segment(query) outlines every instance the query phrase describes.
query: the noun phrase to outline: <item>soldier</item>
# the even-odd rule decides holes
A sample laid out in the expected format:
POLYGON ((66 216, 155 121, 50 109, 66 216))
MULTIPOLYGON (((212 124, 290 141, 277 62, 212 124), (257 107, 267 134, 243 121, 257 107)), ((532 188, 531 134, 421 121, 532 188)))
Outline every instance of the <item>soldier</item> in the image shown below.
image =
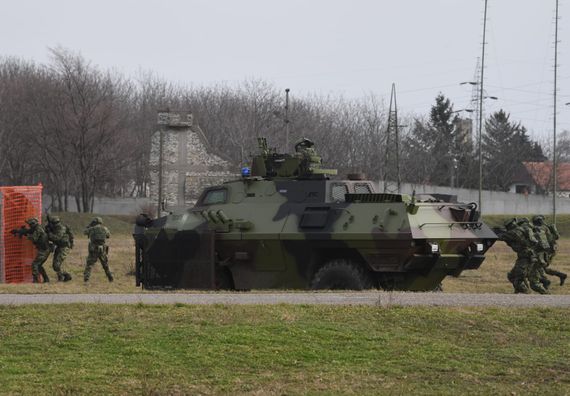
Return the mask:
POLYGON ((505 241, 517 254, 517 259, 512 269, 506 276, 513 285, 515 293, 530 293, 529 287, 533 290, 543 294, 548 292, 539 283, 539 281, 531 276, 537 259, 533 249, 538 242, 534 236, 532 230, 528 224, 528 219, 525 218, 518 220, 514 218, 505 222, 506 231, 499 236, 499 239, 505 241))
POLYGON ((321 165, 322 159, 317 153, 314 147, 314 143, 309 139, 305 138, 301 138, 295 145, 296 156, 305 162, 305 166, 310 169, 313 167, 318 167, 321 165))
POLYGON ((11 230, 12 234, 17 235, 21 237, 25 235, 33 243, 37 250, 36 256, 32 263, 32 274, 34 283, 40 283, 40 274, 44 283, 49 282, 49 278, 43 266, 43 265, 48 258, 51 250, 47 234, 37 218, 31 218, 25 221, 28 224, 29 228, 21 227, 23 228, 11 230))
POLYGON ((546 289, 541 281, 541 277, 543 265, 542 265, 539 254, 542 248, 541 242, 536 238, 534 229, 531 224, 528 218, 524 217, 518 221, 518 226, 521 228, 528 239, 528 252, 530 260, 530 265, 527 274, 527 278, 531 289, 541 294, 549 294, 548 290, 546 289))
POLYGON ((535 231, 541 243, 541 249, 539 253, 539 258, 542 265, 541 274, 545 279, 544 273, 559 277, 561 287, 564 284, 568 274, 549 268, 552 260, 556 253, 557 247, 557 239, 559 239, 559 234, 554 224, 549 225, 545 223, 543 215, 537 215, 532 218, 535 231))
POLYGON ((90 276, 92 267, 99 259, 110 283, 114 280, 113 276, 108 266, 108 245, 106 245, 106 241, 110 236, 109 230, 104 226, 101 217, 95 217, 83 233, 89 237, 88 254, 84 275, 84 281, 88 283, 90 276))
POLYGON ((50 242, 52 242, 55 248, 53 259, 53 268, 57 275, 59 281, 69 281, 72 279, 71 275, 64 270, 63 267, 64 262, 70 251, 73 247, 74 241, 73 234, 70 228, 62 223, 58 216, 48 215, 47 218, 48 222, 46 229, 50 242))

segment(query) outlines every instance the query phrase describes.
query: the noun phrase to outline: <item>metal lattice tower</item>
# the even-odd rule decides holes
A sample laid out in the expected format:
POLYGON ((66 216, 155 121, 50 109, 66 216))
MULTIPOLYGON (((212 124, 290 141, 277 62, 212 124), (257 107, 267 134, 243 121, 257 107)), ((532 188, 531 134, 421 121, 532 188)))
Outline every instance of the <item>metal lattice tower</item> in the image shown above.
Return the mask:
POLYGON ((384 193, 399 193, 401 189, 401 183, 399 157, 399 130, 397 112, 397 106, 395 85, 393 82, 391 92, 390 105, 388 117, 388 123, 385 138, 385 150, 383 172, 384 193))
POLYGON ((475 133, 472 133, 473 139, 476 139, 476 135, 476 131, 478 131, 479 113, 480 85, 481 67, 480 58, 477 58, 476 68, 472 82, 476 82, 472 86, 472 91, 470 103, 470 109, 472 109, 471 116, 473 127, 472 131, 475 133))

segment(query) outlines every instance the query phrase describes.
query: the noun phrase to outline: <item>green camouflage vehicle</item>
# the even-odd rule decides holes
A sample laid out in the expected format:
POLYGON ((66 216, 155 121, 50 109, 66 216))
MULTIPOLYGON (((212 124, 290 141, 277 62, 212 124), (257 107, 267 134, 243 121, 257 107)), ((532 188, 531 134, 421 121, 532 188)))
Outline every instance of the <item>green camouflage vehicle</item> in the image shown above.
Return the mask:
POLYGON ((423 291, 436 290, 446 275, 458 276, 465 269, 477 269, 483 261, 485 253, 497 239, 495 233, 479 220, 477 205, 452 202, 444 196, 414 196, 376 192, 375 183, 354 176, 344 180, 330 179, 337 171, 324 169, 311 141, 303 139, 295 145, 295 154, 281 154, 269 148, 262 137, 259 141, 261 153, 253 158, 251 168, 242 169, 243 178, 205 189, 194 207, 178 213, 152 220, 143 214, 138 217, 135 231, 137 284, 147 288, 236 289, 347 289, 358 290, 370 288, 423 291))

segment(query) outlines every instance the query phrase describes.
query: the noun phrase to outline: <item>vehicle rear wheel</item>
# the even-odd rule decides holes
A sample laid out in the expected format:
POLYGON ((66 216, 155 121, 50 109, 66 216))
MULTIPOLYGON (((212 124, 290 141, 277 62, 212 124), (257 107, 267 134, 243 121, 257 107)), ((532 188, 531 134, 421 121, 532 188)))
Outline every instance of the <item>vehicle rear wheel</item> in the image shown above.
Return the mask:
POLYGON ((327 263, 316 272, 311 283, 311 288, 315 290, 321 290, 325 289, 336 290, 360 290, 372 288, 372 281, 370 276, 359 266, 349 260, 341 259, 336 259, 327 263))

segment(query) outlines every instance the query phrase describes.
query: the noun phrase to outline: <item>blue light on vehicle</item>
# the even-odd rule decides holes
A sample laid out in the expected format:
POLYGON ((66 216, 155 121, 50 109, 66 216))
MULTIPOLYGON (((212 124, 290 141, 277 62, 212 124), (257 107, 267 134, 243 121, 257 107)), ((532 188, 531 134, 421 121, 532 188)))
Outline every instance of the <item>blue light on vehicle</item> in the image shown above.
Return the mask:
POLYGON ((251 171, 249 167, 243 167, 241 170, 242 177, 249 177, 251 175, 251 171))

